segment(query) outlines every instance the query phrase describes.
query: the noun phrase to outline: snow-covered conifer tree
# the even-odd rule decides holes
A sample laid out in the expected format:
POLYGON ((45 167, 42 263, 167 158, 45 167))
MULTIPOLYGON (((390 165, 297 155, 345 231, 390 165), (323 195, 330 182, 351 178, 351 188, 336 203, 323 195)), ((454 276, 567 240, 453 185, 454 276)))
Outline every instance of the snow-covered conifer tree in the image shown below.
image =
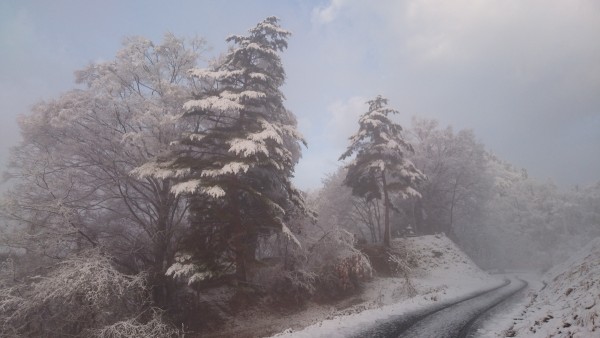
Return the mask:
POLYGON ((347 150, 341 155, 340 160, 344 160, 356 153, 356 157, 347 165, 348 171, 344 183, 352 188, 353 194, 369 199, 383 199, 384 211, 384 245, 390 246, 390 229, 389 212, 392 207, 390 193, 396 193, 404 198, 421 196, 414 188, 416 184, 425 179, 425 175, 418 170, 411 161, 407 159, 406 154, 414 152, 413 147, 403 138, 401 126, 390 119, 390 114, 397 114, 397 111, 387 106, 387 100, 381 96, 377 96, 374 100, 368 101, 369 107, 368 111, 359 118, 359 131, 350 138, 351 143, 347 150))
POLYGON ((195 227, 178 261, 168 272, 174 276, 187 276, 190 283, 208 278, 220 268, 234 263, 236 276, 239 281, 245 281, 248 264, 254 260, 258 236, 261 232, 281 231, 291 239, 296 240, 285 222, 287 212, 293 208, 305 210, 303 196, 291 183, 294 167, 300 155, 300 143, 305 143, 297 130, 294 116, 283 106, 284 97, 280 89, 286 77, 279 54, 286 48, 289 32, 280 28, 277 17, 269 17, 250 30, 247 36, 233 35, 226 40, 235 44, 215 66, 205 69, 194 69, 190 73, 204 85, 203 91, 185 104, 181 122, 190 124, 189 132, 180 140, 171 154, 164 159, 138 169, 141 174, 169 173, 181 179, 171 190, 176 194, 186 194, 192 197, 192 223, 195 227), (208 246, 214 252, 205 252, 208 246))

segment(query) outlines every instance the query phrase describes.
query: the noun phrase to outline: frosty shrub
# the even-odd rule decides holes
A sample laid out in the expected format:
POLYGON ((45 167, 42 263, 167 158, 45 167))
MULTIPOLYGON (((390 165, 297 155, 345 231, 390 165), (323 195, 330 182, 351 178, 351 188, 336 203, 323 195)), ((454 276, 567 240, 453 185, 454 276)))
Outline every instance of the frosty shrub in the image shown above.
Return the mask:
POLYGON ((326 299, 335 298, 355 292, 359 289, 361 281, 369 279, 372 275, 372 267, 367 257, 361 252, 355 248, 355 236, 345 230, 338 228, 334 228, 323 236, 309 247, 309 258, 307 262, 307 266, 310 271, 314 271, 317 275, 317 282, 318 292, 320 296, 326 299))
POLYGON ((308 253, 304 245, 300 246, 287 237, 280 234, 277 234, 261 238, 256 255, 262 264, 261 269, 256 269, 251 282, 265 291, 274 304, 285 307, 301 305, 315 292, 317 274, 309 269, 306 264, 308 257, 308 253))
POLYGON ((395 274, 405 279, 405 283, 404 285, 406 293, 410 296, 416 295, 417 291, 411 279, 411 274, 413 266, 414 268, 413 260, 409 251, 404 248, 399 252, 389 252, 388 255, 389 255, 388 259, 391 266, 395 274))
POLYGON ((361 283, 372 276, 372 269, 368 258, 354 247, 355 243, 354 235, 340 228, 335 228, 325 231, 308 222, 302 225, 303 232, 297 236, 302 245, 300 246, 283 236, 273 236, 260 243, 259 257, 264 265, 253 277, 252 282, 256 285, 262 286, 276 304, 282 306, 297 306, 312 298, 318 300, 330 300, 349 295, 358 291, 361 283))
POLYGON ((150 335, 141 334, 136 336, 155 336, 150 333, 165 329, 158 325, 158 317, 149 314, 146 276, 142 274, 131 276, 122 273, 114 268, 110 257, 102 254, 97 250, 91 250, 62 261, 45 276, 30 277, 30 282, 0 290, 0 336, 36 336, 53 337, 102 335, 106 337, 119 337, 118 332, 130 332, 134 326, 139 333, 146 329, 150 335), (118 329, 119 321, 125 329, 118 329))
POLYGON ((301 305, 315 293, 316 287, 317 274, 313 272, 301 268, 293 270, 285 268, 283 264, 278 264, 274 266, 261 269, 255 278, 261 285, 266 286, 265 290, 270 297, 272 303, 278 307, 295 307, 301 305))
POLYGON ((179 332, 173 327, 165 323, 162 319, 162 312, 153 308, 151 319, 144 323, 140 322, 137 318, 133 318, 126 320, 117 322, 113 324, 105 326, 93 332, 96 337, 103 338, 118 338, 141 337, 179 337, 179 332))
POLYGON ((376 274, 381 277, 402 277, 405 281, 404 286, 406 294, 410 295, 414 295, 416 291, 412 282, 413 270, 418 265, 418 258, 415 251, 405 245, 402 241, 394 240, 392 246, 388 248, 384 246, 376 244, 363 244, 358 247, 368 258, 376 274))

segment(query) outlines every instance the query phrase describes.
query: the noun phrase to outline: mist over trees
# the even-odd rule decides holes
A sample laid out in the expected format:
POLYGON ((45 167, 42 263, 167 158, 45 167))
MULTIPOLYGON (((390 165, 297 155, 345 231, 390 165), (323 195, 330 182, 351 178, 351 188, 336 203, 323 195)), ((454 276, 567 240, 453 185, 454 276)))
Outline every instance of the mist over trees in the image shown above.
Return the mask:
POLYGON ((167 33, 159 44, 140 37, 128 37, 113 60, 92 64, 76 73, 78 88, 37 106, 19 121, 23 141, 13 149, 6 177, 14 183, 4 195, 0 209, 6 226, 2 233, 3 254, 0 269, 0 336, 175 336, 221 322, 224 315, 260 301, 276 308, 301 307, 309 298, 325 302, 358 292, 376 270, 377 258, 394 265, 394 272, 407 276, 409 254, 388 251, 394 237, 444 233, 458 243, 480 265, 487 268, 546 268, 592 237, 600 236, 600 184, 563 191, 549 181, 540 182, 489 152, 470 129, 456 131, 433 120, 414 118, 411 126, 401 126, 393 119, 400 112, 388 106, 387 99, 377 95, 357 122, 358 130, 340 159, 348 161, 326 177, 320 190, 307 193, 296 188, 291 180, 306 142, 298 130, 295 114, 286 108, 282 89, 286 76, 281 60, 291 34, 280 26, 277 17, 268 17, 243 35, 229 36, 230 50, 204 67, 198 66, 206 51, 203 39, 186 40, 167 33))
MULTIPOLYGON (((486 150, 471 130, 454 131, 451 127, 440 128, 439 122, 415 117, 410 127, 405 129, 407 139, 415 150, 406 157, 428 178, 417 185, 419 196, 396 201, 397 207, 392 214, 392 233, 398 236, 411 233, 424 234, 444 233, 454 240, 482 266, 488 268, 547 268, 568 257, 569 253, 599 234, 598 198, 599 194, 598 185, 561 190, 551 181, 541 182, 528 176, 526 169, 518 169, 486 150)), ((366 241, 379 242, 377 226, 382 223, 381 206, 377 204, 371 205, 351 195, 351 190, 340 185, 340 177, 344 177, 346 169, 341 168, 323 181, 324 186, 321 192, 331 204, 331 209, 322 215, 332 222, 339 222, 366 241), (369 235, 375 229, 376 235, 369 235)))

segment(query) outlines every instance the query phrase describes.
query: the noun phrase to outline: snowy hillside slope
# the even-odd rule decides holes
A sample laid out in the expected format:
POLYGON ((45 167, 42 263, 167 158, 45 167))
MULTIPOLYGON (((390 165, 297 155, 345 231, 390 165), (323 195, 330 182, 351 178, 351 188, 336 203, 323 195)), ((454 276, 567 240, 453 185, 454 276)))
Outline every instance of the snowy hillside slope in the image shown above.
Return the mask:
MULTIPOLYGON (((399 249, 403 247, 414 255, 418 266, 411 271, 412 283, 416 289, 417 295, 428 295, 434 299, 445 298, 447 292, 461 293, 497 281, 487 273, 478 268, 472 260, 463 252, 447 237, 443 235, 430 235, 417 237, 394 239, 391 246, 399 249)), ((380 305, 386 305, 395 303, 399 300, 408 298, 408 294, 398 294, 398 290, 391 285, 399 283, 401 287, 405 282, 402 278, 375 278, 367 287, 364 297, 370 299, 377 295, 381 300, 380 305)))
POLYGON ((508 331, 509 336, 522 337, 559 337, 600 338, 600 238, 596 238, 565 262, 556 266, 547 272, 543 278, 546 284, 531 300, 512 329, 508 331))
POLYGON ((276 335, 276 337, 342 337, 351 335, 379 320, 384 320, 391 316, 405 314, 436 306, 441 303, 456 300, 483 290, 495 287, 504 282, 491 276, 477 267, 468 256, 461 251, 450 239, 441 235, 434 235, 394 240, 392 246, 398 248, 405 247, 416 254, 417 267, 412 270, 413 277, 412 282, 414 290, 407 288, 405 280, 397 277, 387 278, 376 278, 365 287, 365 291, 361 296, 362 302, 351 307, 329 313, 326 317, 314 322, 309 326, 301 329, 302 325, 310 324, 298 317, 298 320, 290 318, 288 329, 276 335))
POLYGON ((486 283, 493 279, 489 274, 478 268, 475 264, 465 253, 460 250, 455 243, 445 236, 441 235, 430 235, 396 240, 395 245, 401 245, 405 243, 409 249, 417 255, 418 265, 414 272, 416 278, 424 283, 431 280, 435 281, 440 280, 444 280, 448 285, 457 286, 466 283, 476 283, 474 284, 486 283))

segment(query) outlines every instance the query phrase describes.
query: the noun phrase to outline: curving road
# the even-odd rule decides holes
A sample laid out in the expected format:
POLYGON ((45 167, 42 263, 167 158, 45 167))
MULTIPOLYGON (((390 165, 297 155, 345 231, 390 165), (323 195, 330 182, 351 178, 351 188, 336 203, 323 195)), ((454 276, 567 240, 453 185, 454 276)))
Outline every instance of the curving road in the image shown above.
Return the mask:
POLYGON ((518 279, 512 279, 501 286, 490 291, 476 295, 465 300, 439 308, 429 312, 395 318, 391 321, 381 324, 374 328, 362 332, 359 337, 387 337, 444 338, 460 338, 472 336, 471 329, 476 320, 486 312, 526 287, 528 282, 518 279))

